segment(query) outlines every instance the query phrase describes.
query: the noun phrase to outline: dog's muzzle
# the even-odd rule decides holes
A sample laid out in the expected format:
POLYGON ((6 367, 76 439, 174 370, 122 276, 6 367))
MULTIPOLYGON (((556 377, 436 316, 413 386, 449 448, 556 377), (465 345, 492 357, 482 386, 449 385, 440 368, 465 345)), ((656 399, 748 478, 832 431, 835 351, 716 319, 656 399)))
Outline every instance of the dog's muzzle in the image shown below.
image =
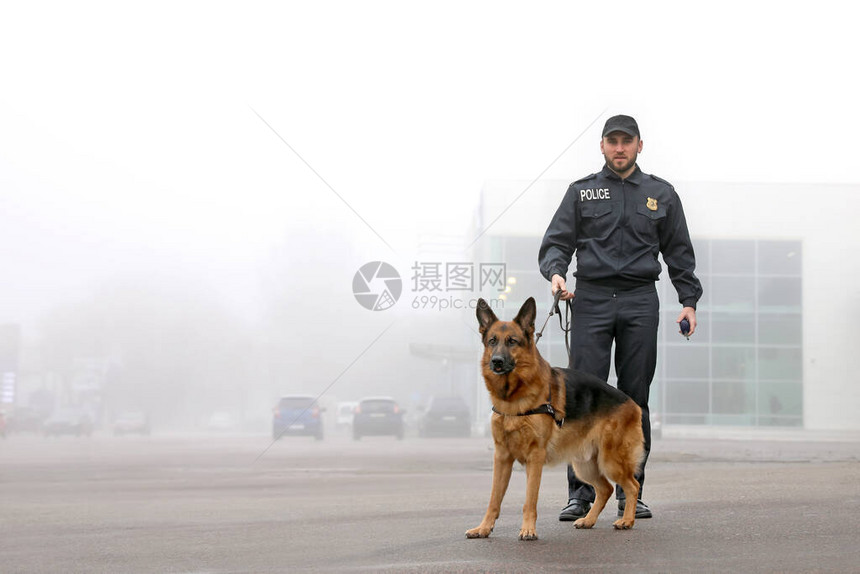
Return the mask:
POLYGON ((514 369, 515 364, 512 360, 507 360, 503 357, 499 356, 493 356, 490 360, 490 366, 492 371, 497 374, 506 374, 510 372, 514 369))

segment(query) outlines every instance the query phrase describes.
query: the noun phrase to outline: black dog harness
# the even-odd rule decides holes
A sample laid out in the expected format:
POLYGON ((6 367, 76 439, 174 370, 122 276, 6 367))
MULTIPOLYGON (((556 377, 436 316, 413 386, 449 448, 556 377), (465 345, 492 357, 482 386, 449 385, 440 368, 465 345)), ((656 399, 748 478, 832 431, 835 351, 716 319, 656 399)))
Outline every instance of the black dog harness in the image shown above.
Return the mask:
POLYGON ((503 416, 528 416, 536 414, 546 414, 551 416, 558 427, 561 428, 564 423, 564 417, 560 420, 556 418, 556 412, 551 403, 551 387, 547 403, 541 405, 523 413, 518 413, 514 415, 507 415, 496 410, 495 406, 492 406, 492 411, 503 416))

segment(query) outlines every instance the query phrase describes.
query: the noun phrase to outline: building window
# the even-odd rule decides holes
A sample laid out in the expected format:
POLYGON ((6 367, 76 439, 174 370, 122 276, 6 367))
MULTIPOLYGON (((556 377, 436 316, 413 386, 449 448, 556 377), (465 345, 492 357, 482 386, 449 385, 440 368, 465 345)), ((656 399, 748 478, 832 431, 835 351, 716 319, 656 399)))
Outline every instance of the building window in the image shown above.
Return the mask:
POLYGON ((659 336, 659 359, 651 394, 651 410, 660 413, 667 424, 710 424, 760 426, 801 426, 803 418, 802 303, 802 246, 799 241, 729 240, 693 240, 697 258, 697 272, 706 293, 696 309, 700 328, 689 342, 678 334, 675 320, 679 310, 676 293, 665 271, 658 285, 663 310, 659 336))

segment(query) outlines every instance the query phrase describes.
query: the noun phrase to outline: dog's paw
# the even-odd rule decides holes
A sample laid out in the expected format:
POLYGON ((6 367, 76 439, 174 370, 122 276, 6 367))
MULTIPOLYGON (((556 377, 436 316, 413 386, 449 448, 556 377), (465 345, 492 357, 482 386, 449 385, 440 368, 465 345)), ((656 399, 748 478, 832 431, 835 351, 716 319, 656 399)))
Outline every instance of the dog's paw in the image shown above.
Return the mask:
POLYGON ((493 529, 494 528, 486 528, 481 526, 468 530, 467 530, 465 534, 467 539, 481 538, 485 538, 489 536, 493 529))
POLYGON ((520 530, 518 538, 521 540, 529 541, 538 539, 535 529, 531 528, 524 528, 520 530))
POLYGON ((578 529, 589 529, 593 527, 596 521, 593 520, 589 520, 587 516, 586 516, 579 519, 574 522, 574 527, 578 529))
POLYGON ((634 522, 634 520, 626 521, 622 518, 617 520, 613 524, 614 528, 619 530, 623 530, 632 529, 634 522))

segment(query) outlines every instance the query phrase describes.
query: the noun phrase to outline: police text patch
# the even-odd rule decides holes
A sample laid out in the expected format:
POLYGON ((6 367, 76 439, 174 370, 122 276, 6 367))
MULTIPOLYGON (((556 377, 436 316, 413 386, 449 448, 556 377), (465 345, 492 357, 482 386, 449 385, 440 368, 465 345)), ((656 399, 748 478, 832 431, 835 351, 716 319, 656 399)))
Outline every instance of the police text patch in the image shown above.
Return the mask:
POLYGON ((584 201, 598 199, 611 199, 610 194, 610 190, 607 188, 599 188, 595 189, 584 189, 580 190, 581 201, 584 201))

